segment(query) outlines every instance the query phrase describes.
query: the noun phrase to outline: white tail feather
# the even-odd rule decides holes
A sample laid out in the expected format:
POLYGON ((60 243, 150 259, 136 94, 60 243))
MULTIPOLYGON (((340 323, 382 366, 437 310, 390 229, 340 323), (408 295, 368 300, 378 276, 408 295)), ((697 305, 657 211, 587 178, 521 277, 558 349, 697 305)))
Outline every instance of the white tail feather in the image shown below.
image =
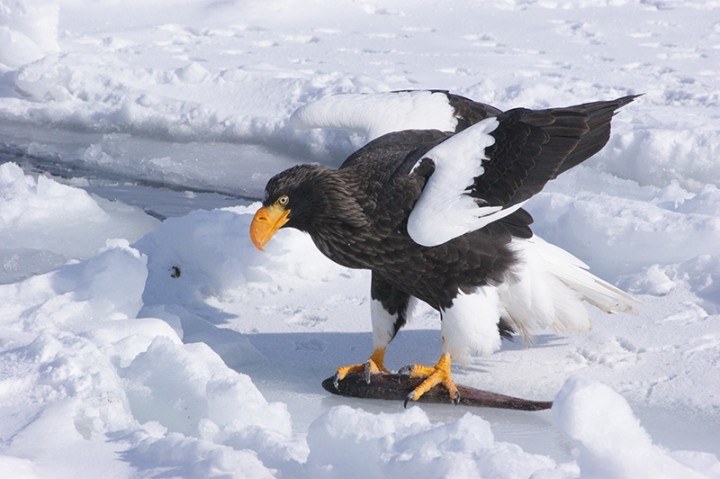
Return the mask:
POLYGON ((623 312, 634 312, 635 299, 630 295, 590 273, 586 264, 566 251, 535 236, 526 240, 517 240, 512 243, 520 258, 520 263, 515 272, 517 277, 503 284, 498 288, 504 314, 526 339, 532 330, 551 327, 560 332, 589 330, 591 326, 589 316, 581 301, 585 301, 608 313, 623 312))

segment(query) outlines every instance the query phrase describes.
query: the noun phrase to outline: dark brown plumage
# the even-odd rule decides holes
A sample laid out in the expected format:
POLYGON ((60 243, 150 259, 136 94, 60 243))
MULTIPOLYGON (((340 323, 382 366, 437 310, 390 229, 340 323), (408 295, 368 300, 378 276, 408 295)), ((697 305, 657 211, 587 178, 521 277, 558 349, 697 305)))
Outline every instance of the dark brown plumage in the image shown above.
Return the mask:
MULTIPOLYGON (((599 151, 608 140, 613 112, 636 97, 630 96, 614 100, 546 110, 513 109, 508 112, 442 91, 453 108, 457 122, 456 131, 410 130, 389 133, 374 140, 353 154, 336 170, 318 165, 300 165, 279 173, 267 183, 263 210, 274 210, 275 217, 282 215, 282 219, 269 234, 253 232, 254 239, 260 248, 278 227, 292 227, 308 233, 320 251, 335 262, 348 267, 372 270, 371 298, 379 302, 392 323, 387 343, 405 323, 409 299, 414 296, 443 313, 449 310, 459 294, 473 294, 479 287, 499 285, 512 278, 518 255, 511 245, 513 238, 531 238, 532 217, 518 205, 541 190, 547 182, 599 151), (408 234, 408 218, 437 166, 432 148, 490 116, 497 116, 497 126, 487 124, 495 143, 485 149, 481 175, 467 178, 465 194, 474 199, 478 209, 509 211, 508 216, 494 218, 479 229, 469 231, 435 246, 421 246, 408 234)), ((509 337, 512 330, 509 320, 495 318, 497 326, 503 336, 509 337)))
MULTIPOLYGON (((512 236, 529 237, 532 217, 522 209, 498 221, 433 248, 422 247, 411 239, 406 230, 407 219, 433 167, 410 171, 426 152, 454 134, 432 130, 411 130, 387 134, 371 142, 353 154, 336 170, 317 165, 302 165, 291 168, 273 177, 267 184, 264 205, 271 205, 282 194, 291 197, 289 222, 285 225, 309 233, 318 248, 332 260, 347 267, 373 270, 373 296, 394 312, 412 295, 439 309, 449 306, 459 290, 503 281, 515 257, 508 247, 512 236)), ((491 160, 483 175, 469 182, 469 194, 493 205, 511 205, 527 199, 540 190, 545 183, 566 169, 564 162, 579 163, 583 158, 573 151, 581 146, 581 153, 590 155, 598 151, 608 140, 612 111, 631 101, 635 97, 626 97, 613 101, 537 111, 518 109, 499 114, 500 126, 493 133, 497 141, 487 152, 491 160)), ((477 111, 476 103, 453 94, 452 101, 459 106, 457 111, 477 111)), ((482 114, 471 119, 476 122, 482 114)))

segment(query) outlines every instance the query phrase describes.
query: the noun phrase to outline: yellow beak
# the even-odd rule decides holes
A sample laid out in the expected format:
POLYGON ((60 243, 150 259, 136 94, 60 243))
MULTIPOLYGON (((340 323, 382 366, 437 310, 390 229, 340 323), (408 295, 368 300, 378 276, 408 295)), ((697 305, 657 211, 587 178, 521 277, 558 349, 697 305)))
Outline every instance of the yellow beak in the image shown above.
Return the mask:
POLYGON ((266 207, 261 207, 255 214, 250 227, 250 236, 253 243, 258 249, 262 251, 264 246, 278 230, 289 221, 288 217, 291 210, 286 210, 282 207, 276 204, 266 207))

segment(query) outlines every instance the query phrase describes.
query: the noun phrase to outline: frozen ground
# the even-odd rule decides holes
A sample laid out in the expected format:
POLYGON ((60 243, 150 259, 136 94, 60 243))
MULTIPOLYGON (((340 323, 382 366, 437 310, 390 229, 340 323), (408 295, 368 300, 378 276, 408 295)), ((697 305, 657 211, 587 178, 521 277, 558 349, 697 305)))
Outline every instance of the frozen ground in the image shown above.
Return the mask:
MULTIPOLYGON (((448 477, 555 478, 720 477, 720 131, 720 5, 719 1, 627 0, 369 1, 143 1, 0 0, 0 333, 0 472, 12 478, 119 477, 448 477), (294 130, 287 121, 295 108, 330 93, 383 91, 409 88, 445 88, 504 108, 557 106, 642 92, 646 94, 617 115, 610 144, 593 159, 561 177, 529 203, 537 233, 582 258, 599 275, 639 296, 639 315, 594 316, 592 333, 561 338, 549 332, 537 336, 533 347, 507 342, 501 351, 455 371, 457 382, 524 397, 557 400, 552 412, 530 413, 421 406, 404 411, 401 404, 330 398, 319 385, 339 365, 365 360, 371 348, 367 272, 346 270, 325 260, 302 234, 282 231, 261 255, 246 238, 254 201, 270 175, 294 163, 313 161, 338 165, 364 138, 342 132, 294 130)), ((435 360, 439 351, 438 317, 422 305, 387 353, 390 367, 435 360)))

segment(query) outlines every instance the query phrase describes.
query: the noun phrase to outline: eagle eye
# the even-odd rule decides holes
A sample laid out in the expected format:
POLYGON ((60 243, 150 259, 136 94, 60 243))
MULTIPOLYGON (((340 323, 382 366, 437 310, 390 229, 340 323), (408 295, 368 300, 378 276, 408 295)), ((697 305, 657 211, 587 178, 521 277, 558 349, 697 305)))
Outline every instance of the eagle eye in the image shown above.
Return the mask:
POLYGON ((286 206, 289 202, 289 197, 286 195, 281 195, 276 201, 276 203, 282 206, 286 206))

